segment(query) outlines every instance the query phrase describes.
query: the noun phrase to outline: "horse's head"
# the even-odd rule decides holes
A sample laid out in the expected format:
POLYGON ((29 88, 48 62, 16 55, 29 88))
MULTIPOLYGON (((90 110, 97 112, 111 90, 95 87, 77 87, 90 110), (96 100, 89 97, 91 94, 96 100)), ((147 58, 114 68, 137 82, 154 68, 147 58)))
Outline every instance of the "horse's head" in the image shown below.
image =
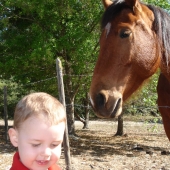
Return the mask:
POLYGON ((91 85, 90 90, 90 94, 91 102, 96 113, 100 117, 114 117, 120 115, 122 108, 123 101, 124 101, 142 84, 144 80, 152 75, 156 70, 159 66, 159 58, 156 51, 157 43, 155 43, 156 39, 156 35, 152 29, 152 24, 154 20, 154 14, 146 5, 142 4, 137 0, 124 0, 115 1, 110 6, 110 2, 107 0, 103 0, 106 10, 103 16, 102 25, 102 33, 100 39, 100 51, 97 62, 95 67, 91 85))

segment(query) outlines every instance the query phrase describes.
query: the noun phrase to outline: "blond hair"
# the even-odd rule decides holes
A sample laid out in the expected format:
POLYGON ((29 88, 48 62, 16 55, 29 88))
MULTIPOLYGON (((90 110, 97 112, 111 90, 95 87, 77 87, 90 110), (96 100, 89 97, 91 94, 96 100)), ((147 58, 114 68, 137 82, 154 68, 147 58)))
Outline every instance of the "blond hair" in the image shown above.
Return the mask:
POLYGON ((36 93, 32 93, 26 96, 20 100, 16 106, 14 114, 14 128, 19 129, 22 123, 26 120, 32 116, 41 117, 46 118, 50 124, 54 125, 58 124, 62 122, 66 122, 66 116, 65 109, 63 106, 57 99, 50 95, 46 93, 42 92, 38 92, 36 93))

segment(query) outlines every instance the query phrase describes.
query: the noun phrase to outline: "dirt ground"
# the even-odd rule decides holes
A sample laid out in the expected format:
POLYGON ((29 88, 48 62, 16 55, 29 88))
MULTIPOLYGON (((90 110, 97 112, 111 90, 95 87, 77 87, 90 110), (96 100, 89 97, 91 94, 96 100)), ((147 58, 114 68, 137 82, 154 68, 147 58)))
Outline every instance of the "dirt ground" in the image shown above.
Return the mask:
MULTIPOLYGON (((122 137, 115 137, 114 135, 117 129, 117 121, 109 120, 103 120, 100 119, 96 120, 90 121, 89 128, 90 129, 82 130, 83 124, 77 120, 75 123, 76 133, 78 137, 70 137, 70 142, 71 162, 72 170, 170 170, 170 143, 165 134, 162 124, 141 122, 124 121, 124 131, 126 135, 122 137)), ((9 170, 15 150, 8 141, 7 145, 2 139, 4 136, 1 129, 0 140, 0 170, 9 170)), ((63 170, 66 169, 64 157, 64 151, 62 151, 62 155, 60 160, 58 164, 62 167, 63 170)))

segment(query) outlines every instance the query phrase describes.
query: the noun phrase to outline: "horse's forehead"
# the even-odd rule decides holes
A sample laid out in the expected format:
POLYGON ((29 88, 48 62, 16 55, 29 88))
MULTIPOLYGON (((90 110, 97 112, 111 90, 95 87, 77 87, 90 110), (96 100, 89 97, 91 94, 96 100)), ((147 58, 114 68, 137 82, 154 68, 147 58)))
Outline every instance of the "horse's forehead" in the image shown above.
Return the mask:
POLYGON ((127 8, 122 10, 118 15, 117 17, 114 17, 114 19, 106 24, 105 29, 106 35, 106 39, 107 37, 110 32, 112 25, 115 29, 117 26, 124 25, 128 26, 132 25, 130 26, 137 24, 135 23, 139 23, 140 19, 143 23, 143 21, 149 25, 147 26, 151 26, 152 23, 154 18, 153 15, 153 13, 149 9, 144 6, 143 8, 143 12, 142 10, 139 15, 134 15, 133 11, 132 10, 127 8))
POLYGON ((134 14, 132 10, 126 9, 124 10, 122 10, 119 16, 120 17, 116 17, 115 20, 116 21, 120 23, 121 22, 133 23, 138 21, 139 20, 139 16, 135 15, 134 14))
POLYGON ((116 16, 115 21, 117 20, 119 22, 126 22, 130 24, 135 23, 136 21, 136 23, 140 21, 144 21, 145 23, 150 25, 150 23, 151 25, 154 19, 154 15, 152 11, 145 5, 141 5, 142 9, 140 12, 139 10, 137 14, 133 14, 135 13, 130 9, 124 9, 120 12, 119 17, 117 17, 116 16))
POLYGON ((106 37, 106 39, 109 34, 112 26, 113 24, 113 27, 118 27, 115 25, 119 24, 117 25, 124 23, 132 24, 138 20, 139 19, 134 16, 134 14, 133 16, 131 12, 127 12, 127 10, 124 14, 124 11, 120 16, 115 18, 114 20, 107 23, 105 27, 106 37))

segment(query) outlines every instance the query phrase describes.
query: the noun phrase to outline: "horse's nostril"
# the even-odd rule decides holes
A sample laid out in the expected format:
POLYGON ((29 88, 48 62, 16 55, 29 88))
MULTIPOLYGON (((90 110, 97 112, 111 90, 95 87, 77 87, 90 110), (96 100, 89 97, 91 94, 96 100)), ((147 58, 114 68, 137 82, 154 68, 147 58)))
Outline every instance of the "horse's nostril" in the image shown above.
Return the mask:
POLYGON ((104 95, 100 93, 96 96, 96 102, 97 106, 101 107, 105 105, 106 99, 104 95))

